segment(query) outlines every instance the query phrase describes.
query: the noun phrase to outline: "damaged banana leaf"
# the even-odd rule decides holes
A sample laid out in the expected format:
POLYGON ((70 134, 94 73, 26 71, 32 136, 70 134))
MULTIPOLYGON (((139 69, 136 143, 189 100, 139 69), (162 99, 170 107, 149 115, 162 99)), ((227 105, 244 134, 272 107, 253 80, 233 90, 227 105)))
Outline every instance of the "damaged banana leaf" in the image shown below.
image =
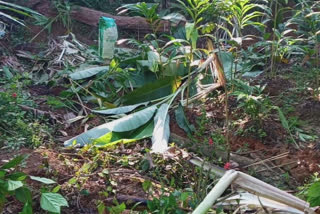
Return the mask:
POLYGON ((145 109, 126 116, 108 123, 101 125, 81 134, 71 139, 64 142, 65 147, 66 146, 83 146, 90 143, 94 142, 94 140, 98 139, 106 135, 111 132, 118 132, 118 133, 131 131, 136 129, 142 126, 148 122, 153 116, 157 108, 156 106, 152 106, 150 107, 145 109))
POLYGON ((155 115, 154 122, 155 126, 152 137, 152 150, 157 153, 161 153, 165 152, 168 148, 168 141, 170 136, 169 117, 168 111, 170 106, 169 105, 165 103, 166 104, 162 104, 158 110, 157 114, 155 115))
POLYGON ((93 110, 92 112, 100 114, 109 115, 113 115, 124 114, 130 112, 131 112, 137 108, 141 106, 146 106, 150 103, 148 102, 144 102, 146 103, 141 103, 133 105, 118 107, 119 108, 114 108, 103 110, 93 110))
POLYGON ((152 119, 144 125, 135 130, 130 131, 126 132, 110 132, 107 134, 95 140, 94 141, 94 145, 98 147, 107 147, 115 145, 119 143, 120 143, 124 144, 134 142, 138 140, 144 139, 152 136, 154 128, 154 124, 152 119))
MULTIPOLYGON (((152 151, 158 153, 164 153, 168 148, 170 134, 169 119, 169 110, 173 102, 179 93, 183 93, 190 83, 189 81, 182 82, 180 77, 165 77, 151 84, 147 84, 127 94, 121 99, 123 104, 129 104, 131 105, 105 110, 95 110, 94 113, 109 114, 125 114, 135 110, 137 111, 121 118, 94 128, 69 140, 64 143, 65 146, 83 146, 92 143, 97 146, 101 147, 114 145, 118 143, 128 143, 145 138, 152 137, 152 151), (152 106, 144 108, 150 103, 154 103, 152 106)), ((214 60, 215 56, 210 56, 202 65, 189 74, 192 79, 196 78, 198 74, 207 68, 214 60)))

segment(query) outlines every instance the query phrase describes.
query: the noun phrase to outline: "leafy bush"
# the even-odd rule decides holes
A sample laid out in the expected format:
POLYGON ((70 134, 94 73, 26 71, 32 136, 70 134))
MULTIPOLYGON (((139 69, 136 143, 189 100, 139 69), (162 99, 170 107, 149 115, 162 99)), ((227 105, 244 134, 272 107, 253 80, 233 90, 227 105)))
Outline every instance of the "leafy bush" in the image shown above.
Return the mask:
POLYGON ((29 100, 29 96, 21 91, 19 80, 15 81, 14 77, 13 79, 8 81, 3 87, 5 88, 4 91, 0 91, 0 130, 1 136, 0 143, 0 147, 5 146, 11 149, 16 149, 22 146, 26 146, 37 147, 41 145, 45 139, 50 139, 49 128, 43 124, 41 120, 36 119, 31 115, 21 109, 20 105, 31 106, 33 105, 33 101, 29 100))
MULTIPOLYGON (((30 176, 22 172, 17 171, 18 165, 22 163, 26 158, 26 156, 18 156, 7 163, 0 167, 0 211, 1 213, 4 209, 5 204, 8 198, 13 197, 17 200, 24 204, 22 212, 19 214, 32 214, 32 201, 33 203, 32 193, 30 189, 26 184, 26 180, 29 179, 37 181, 47 185, 51 185, 57 183, 50 179, 40 177, 30 176)), ((59 190, 59 188, 54 188, 52 192, 45 191, 41 193, 40 205, 42 209, 54 213, 60 213, 63 206, 68 206, 68 203, 64 197, 58 193, 55 192, 59 190)))
POLYGON ((269 99, 262 94, 264 87, 256 86, 250 86, 249 84, 239 80, 238 79, 235 83, 236 87, 236 90, 231 94, 237 97, 238 104, 238 108, 243 110, 245 114, 249 116, 252 120, 260 120, 268 114, 272 108, 269 99))
MULTIPOLYGON (((159 198, 155 198, 151 201, 148 201, 147 205, 148 209, 151 213, 172 214, 181 214, 188 213, 184 210, 191 205, 192 207, 192 204, 190 204, 190 197, 192 197, 193 193, 191 192, 186 192, 175 191, 175 192, 170 194, 169 196, 163 195, 158 199, 159 198)), ((149 213, 145 211, 144 213, 149 213)))
POLYGON ((306 199, 310 204, 310 206, 314 207, 316 206, 320 206, 320 178, 317 176, 320 174, 316 173, 311 177, 311 179, 308 183, 301 187, 299 187, 300 191, 298 194, 302 199, 306 199))
POLYGON ((231 27, 232 25, 232 30, 230 31, 225 27, 223 27, 228 33, 231 38, 235 37, 239 37, 243 38, 243 29, 249 26, 259 27, 263 28, 265 27, 264 23, 257 21, 257 18, 261 17, 266 16, 271 13, 270 8, 263 4, 251 3, 253 2, 249 0, 226 0, 222 2, 224 2, 226 6, 226 15, 222 17, 231 27))
POLYGON ((308 191, 308 197, 307 199, 310 204, 310 206, 314 207, 316 206, 320 206, 320 181, 316 181, 318 182, 313 183, 310 187, 308 191))

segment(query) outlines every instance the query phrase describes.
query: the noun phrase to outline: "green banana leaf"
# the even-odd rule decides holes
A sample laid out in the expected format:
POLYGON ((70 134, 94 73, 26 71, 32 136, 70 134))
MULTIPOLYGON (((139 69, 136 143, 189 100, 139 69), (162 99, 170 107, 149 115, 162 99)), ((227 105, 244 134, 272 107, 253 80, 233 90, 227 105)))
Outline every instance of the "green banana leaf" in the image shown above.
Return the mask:
POLYGON ((181 15, 183 14, 177 13, 171 13, 167 15, 162 17, 161 19, 170 21, 172 23, 176 25, 177 25, 181 22, 186 22, 186 20, 185 16, 181 15))
POLYGON ((228 80, 232 79, 232 75, 234 71, 235 67, 233 63, 234 61, 234 56, 233 58, 232 53, 228 52, 220 51, 219 53, 218 51, 218 56, 223 66, 224 71, 225 75, 228 80))
POLYGON ((126 132, 137 129, 138 128, 147 123, 153 116, 157 108, 156 106, 152 106, 150 107, 145 109, 126 116, 108 123, 99 126, 92 129, 73 138, 64 142, 65 147, 66 146, 83 146, 87 144, 91 143, 95 140, 109 133, 110 132, 126 132))
POLYGON ((127 83, 126 81, 126 85, 128 88, 132 86, 134 88, 139 88, 143 86, 148 83, 150 83, 156 81, 157 81, 156 75, 154 73, 150 72, 134 72, 130 73, 129 72, 129 77, 127 83), (130 80, 130 84, 129 82, 130 80))
POLYGON ((164 66, 163 76, 184 76, 188 74, 188 67, 182 63, 178 63, 177 61, 172 61, 168 63, 164 66))
POLYGON ((78 80, 85 79, 91 77, 100 73, 100 72, 107 71, 109 70, 109 66, 100 66, 96 67, 87 67, 83 69, 78 69, 73 73, 69 75, 70 78, 74 80, 78 80))
POLYGON ((170 120, 168 112, 170 106, 165 103, 160 106, 154 119, 154 130, 152 136, 152 151, 156 152, 157 153, 161 153, 165 152, 168 148, 170 133, 169 120, 170 120))
POLYGON ((175 77, 166 77, 162 79, 160 79, 152 83, 148 83, 140 88, 136 89, 130 93, 122 97, 122 103, 132 105, 130 104, 135 104, 149 101, 164 97, 171 94, 177 90, 181 83, 180 79, 175 77))
POLYGON ((195 131, 195 127, 191 124, 191 126, 185 115, 183 107, 180 103, 178 107, 175 111, 175 113, 176 121, 179 127, 183 129, 186 133, 191 134, 195 131))
POLYGON ((141 106, 146 106, 150 103, 148 102, 143 102, 145 103, 141 103, 134 105, 124 106, 116 108, 109 109, 103 110, 93 110, 92 112, 100 114, 111 115, 124 114, 132 111, 141 106))
POLYGON ((110 132, 103 136, 95 140, 94 141, 95 146, 100 147, 107 147, 115 145, 119 143, 123 143, 124 144, 133 142, 146 138, 151 137, 154 129, 154 123, 152 119, 149 122, 137 129, 132 131, 126 132, 110 132))
POLYGON ((33 10, 26 7, 21 6, 16 4, 3 1, 0 1, 0 4, 5 5, 9 7, 14 8, 27 12, 31 14, 35 14, 41 16, 43 15, 33 10))
POLYGON ((17 19, 17 18, 14 17, 9 15, 9 14, 4 13, 0 11, 0 16, 3 16, 19 24, 23 26, 25 26, 25 24, 17 19))

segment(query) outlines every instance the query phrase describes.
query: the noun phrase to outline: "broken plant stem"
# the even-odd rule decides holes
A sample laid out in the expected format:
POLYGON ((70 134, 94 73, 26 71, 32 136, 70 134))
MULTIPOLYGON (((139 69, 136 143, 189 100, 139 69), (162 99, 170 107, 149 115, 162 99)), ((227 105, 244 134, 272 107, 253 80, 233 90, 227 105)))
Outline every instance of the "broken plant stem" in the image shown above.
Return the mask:
POLYGON ((269 158, 268 158, 264 160, 259 161, 249 165, 243 167, 243 168, 247 168, 255 165, 261 164, 268 161, 277 160, 288 156, 289 152, 285 152, 285 153, 269 158))
POLYGON ((48 29, 50 25, 56 21, 57 21, 57 20, 59 16, 54 17, 56 18, 51 18, 53 19, 41 29, 33 38, 29 41, 30 43, 40 35, 44 30, 48 29))
POLYGON ((88 113, 86 108, 85 107, 85 106, 82 101, 81 98, 75 89, 75 88, 71 79, 69 79, 69 80, 71 84, 71 89, 76 95, 79 101, 82 108, 86 115, 87 117, 88 115, 88 113))
POLYGON ((238 174, 237 172, 233 170, 228 170, 214 187, 200 204, 193 212, 193 214, 205 214, 212 206, 216 201, 225 191, 236 178, 237 178, 238 174))
MULTIPOLYGON (((216 194, 220 194, 220 190, 225 187, 223 180, 232 180, 232 184, 233 183, 237 185, 242 189, 255 194, 255 195, 259 196, 281 203, 299 210, 306 213, 311 214, 315 214, 314 208, 310 208, 309 203, 306 202, 292 195, 273 186, 253 177, 242 172, 230 170, 230 171, 235 173, 228 173, 228 171, 224 174, 228 174, 228 176, 223 176, 220 180, 217 185, 219 184, 219 188, 216 194)), ((201 167, 202 165, 205 170, 209 170, 215 174, 215 175, 222 176, 224 170, 218 167, 214 166, 204 163, 200 160, 196 159, 193 159, 189 161, 195 165, 201 167)), ((216 199, 215 198, 211 198, 203 204, 201 210, 196 209, 193 213, 200 214, 204 213, 208 209, 212 206, 216 199), (195 212, 197 210, 200 212, 195 212)), ((214 197, 215 195, 213 192, 212 194, 214 197)))
MULTIPOLYGON (((71 79, 68 80, 71 81, 71 85, 73 82, 75 84, 82 89, 92 96, 95 97, 97 97, 95 95, 86 88, 81 85, 75 81, 74 81, 71 79)), ((91 83, 93 82, 89 82, 89 85, 93 84, 91 83)))
MULTIPOLYGON (((211 84, 213 85, 209 87, 205 89, 204 89, 190 98, 189 99, 189 104, 195 101, 196 100, 197 100, 204 97, 211 92, 216 89, 221 87, 221 84, 217 83, 213 84, 211 84)), ((182 100, 181 99, 181 104, 184 106, 186 106, 186 101, 182 100)), ((182 92, 183 93, 184 89, 182 92)))
POLYGON ((270 76, 271 78, 274 77, 275 73, 275 68, 276 54, 278 50, 278 48, 275 44, 276 36, 275 30, 276 31, 278 15, 278 0, 274 0, 275 2, 275 16, 273 22, 274 22, 273 29, 272 41, 271 54, 271 69, 270 76))
POLYGON ((191 65, 193 61, 193 49, 191 44, 190 56, 189 54, 190 65, 188 71, 188 78, 187 83, 188 83, 186 95, 186 107, 188 106, 189 102, 189 88, 191 77, 191 65))
POLYGON ((227 160, 229 163, 230 159, 230 147, 229 130, 229 117, 228 100, 228 90, 226 85, 224 86, 225 92, 225 112, 226 116, 225 114, 226 126, 226 136, 227 152, 227 160))
MULTIPOLYGON (((163 98, 161 98, 151 101, 152 102, 160 101, 160 102, 153 104, 155 105, 159 105, 168 101, 171 100, 172 97, 176 97, 176 95, 182 92, 189 86, 189 82, 187 81, 183 83, 176 92, 167 96, 163 98)), ((212 56, 210 56, 201 66, 194 71, 190 73, 187 77, 183 77, 182 80, 187 78, 191 80, 199 73, 209 66, 212 61, 213 61, 214 57, 212 56)), ((214 87, 214 88, 222 86, 220 84, 215 86, 214 87)))
POLYGON ((320 71, 320 59, 319 61, 320 57, 319 55, 320 49, 319 51, 320 45, 320 43, 316 42, 315 49, 316 49, 315 54, 316 52, 316 91, 315 89, 316 99, 317 97, 320 101, 320 82, 319 78, 320 74, 318 74, 320 71))
POLYGON ((293 161, 279 165, 275 166, 265 169, 262 169, 255 172, 258 173, 259 173, 264 171, 273 169, 278 168, 289 165, 296 163, 298 162, 296 161, 293 161))
MULTIPOLYGON (((228 100, 229 96, 228 95, 228 88, 226 83, 222 86, 224 87, 225 95, 225 120, 226 132, 226 136, 227 154, 227 162, 231 161, 230 160, 230 155, 231 151, 230 146, 229 131, 230 133, 229 126, 229 117, 228 100)), ((231 79, 232 89, 231 89, 233 92, 234 83, 232 71, 233 70, 233 66, 234 62, 232 60, 231 67, 231 79)))
MULTIPOLYGON (((94 111, 92 109, 86 106, 83 106, 83 107, 91 112, 92 111, 94 111)), ((79 105, 81 105, 81 103, 76 101, 72 101, 78 104, 79 105)))

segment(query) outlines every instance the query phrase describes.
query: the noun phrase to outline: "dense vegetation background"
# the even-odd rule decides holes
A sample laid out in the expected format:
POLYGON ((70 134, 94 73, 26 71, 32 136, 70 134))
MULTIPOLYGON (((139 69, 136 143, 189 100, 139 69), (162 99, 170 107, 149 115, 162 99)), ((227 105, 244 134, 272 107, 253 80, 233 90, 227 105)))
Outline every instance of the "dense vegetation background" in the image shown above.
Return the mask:
POLYGON ((281 209, 288 213, 316 213, 320 202, 320 34, 320 2, 305 0, 169 0, 155 1, 41 0, 7 1, 0 1, 0 213, 192 213, 263 213, 281 209), (251 175, 265 183, 259 183, 260 190, 253 190, 254 184, 247 185, 248 180, 234 181, 239 187, 257 196, 241 194, 239 188, 224 188, 222 197, 204 209, 198 207, 213 188, 222 188, 218 178, 226 172, 251 175), (116 22, 119 36, 112 59, 102 59, 99 53, 99 20, 101 16, 112 17, 116 22), (266 205, 263 197, 286 204, 286 209, 272 203, 266 205), (232 197, 240 202, 232 204, 232 197), (278 188, 273 190, 268 184, 278 188))

